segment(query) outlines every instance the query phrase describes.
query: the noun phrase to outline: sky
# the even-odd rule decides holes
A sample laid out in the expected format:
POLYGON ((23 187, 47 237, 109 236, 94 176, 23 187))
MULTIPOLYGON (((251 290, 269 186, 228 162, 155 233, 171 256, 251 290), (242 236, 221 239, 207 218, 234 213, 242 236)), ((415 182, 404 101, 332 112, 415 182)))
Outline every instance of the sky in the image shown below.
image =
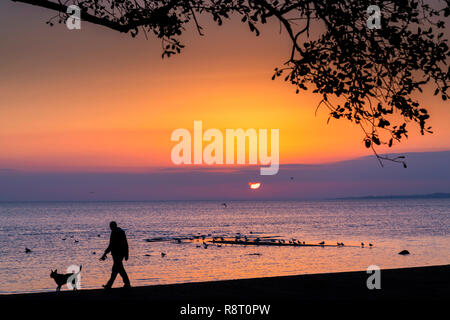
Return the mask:
MULTIPOLYGON (((359 128, 344 121, 332 121, 327 125, 328 114, 324 108, 315 113, 320 97, 310 92, 295 95, 295 88, 281 80, 271 81, 273 70, 285 61, 289 53, 289 42, 284 34, 280 35, 278 25, 271 23, 261 29, 261 37, 255 37, 246 26, 235 19, 227 22, 221 27, 206 23, 205 36, 201 37, 193 30, 187 30, 182 39, 187 46, 181 54, 168 59, 161 59, 161 42, 150 35, 148 41, 143 37, 136 38, 83 22, 82 29, 70 31, 62 25, 49 26, 44 22, 54 14, 48 10, 2 0, 0 7, 0 168, 4 171, 38 176, 47 182, 42 174, 100 174, 98 182, 106 187, 108 179, 100 173, 135 174, 145 173, 162 175, 170 180, 167 170, 185 170, 176 180, 180 184, 192 180, 192 174, 208 174, 209 170, 196 167, 177 168, 171 161, 170 154, 175 143, 169 140, 171 133, 179 127, 193 131, 193 120, 201 120, 205 129, 263 128, 280 130, 280 165, 317 165, 337 162, 372 155, 362 144, 362 134, 359 128)), ((450 151, 450 108, 438 98, 432 96, 432 90, 428 90, 419 98, 430 111, 434 134, 422 136, 413 131, 407 140, 388 150, 392 153, 450 151)), ((223 175, 212 178, 217 186, 223 185, 223 175)), ((247 168, 234 167, 248 180, 247 168)), ((174 198, 173 194, 159 194, 159 198, 174 198)), ((373 160, 373 170, 379 170, 378 164, 373 160)), ((202 193, 200 185, 197 194, 202 193)))
POLYGON ((187 170, 180 168, 167 168, 163 170, 135 172, 26 172, 19 170, 0 170, 0 201, 145 201, 168 200, 270 200, 291 199, 306 200, 351 197, 428 194, 450 191, 450 171, 447 166, 450 161, 450 151, 442 152, 404 153, 409 167, 405 169, 400 165, 388 162, 384 168, 378 166, 374 156, 322 164, 300 164, 282 165, 278 174, 273 176, 259 176, 259 168, 253 166, 227 168, 205 167, 187 170), (261 183, 261 188, 254 190, 249 190, 248 181, 256 181, 261 183))

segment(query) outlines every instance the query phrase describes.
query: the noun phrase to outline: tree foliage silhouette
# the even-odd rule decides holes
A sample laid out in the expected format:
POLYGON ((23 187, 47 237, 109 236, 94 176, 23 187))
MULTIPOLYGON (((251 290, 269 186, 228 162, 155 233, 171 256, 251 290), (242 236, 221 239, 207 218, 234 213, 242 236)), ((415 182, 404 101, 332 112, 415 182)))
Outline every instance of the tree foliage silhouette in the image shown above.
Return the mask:
POLYGON ((153 33, 162 40, 163 50, 162 57, 169 57, 182 51, 183 47, 180 37, 190 23, 194 24, 199 34, 203 35, 204 29, 199 22, 199 16, 208 16, 219 25, 232 16, 238 16, 258 37, 259 27, 270 19, 276 19, 292 41, 292 48, 285 63, 275 70, 273 78, 282 77, 296 87, 296 92, 310 89, 322 97, 320 104, 329 110, 330 119, 346 119, 360 126, 364 132, 363 143, 375 153, 382 164, 383 159, 402 163, 406 167, 402 157, 390 158, 378 155, 374 147, 385 143, 390 147, 408 136, 408 123, 417 123, 421 134, 430 133, 432 128, 427 125, 428 111, 413 97, 425 87, 430 88, 445 101, 449 98, 447 93, 450 73, 447 61, 450 55, 445 27, 450 11, 449 0, 428 1, 420 0, 395 0, 389 1, 371 0, 226 0, 77 0, 11 0, 39 6, 54 10, 59 13, 46 22, 52 25, 56 19, 61 23, 68 19, 67 7, 73 4, 80 7, 82 20, 101 25, 120 32, 129 33, 134 37, 140 33, 153 33), (367 7, 375 5, 381 9, 381 24, 379 29, 368 28, 367 21, 369 17, 367 7))

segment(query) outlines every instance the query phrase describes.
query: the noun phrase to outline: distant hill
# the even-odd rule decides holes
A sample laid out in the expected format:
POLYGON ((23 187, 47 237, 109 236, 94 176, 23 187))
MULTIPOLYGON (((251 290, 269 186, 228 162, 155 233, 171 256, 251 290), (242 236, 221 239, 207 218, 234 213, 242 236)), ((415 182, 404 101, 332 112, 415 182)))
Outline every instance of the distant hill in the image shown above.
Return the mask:
POLYGON ((426 194, 404 195, 393 195, 373 196, 351 197, 334 198, 337 199, 341 200, 359 199, 414 199, 433 199, 450 198, 450 193, 432 193, 430 194, 426 194))

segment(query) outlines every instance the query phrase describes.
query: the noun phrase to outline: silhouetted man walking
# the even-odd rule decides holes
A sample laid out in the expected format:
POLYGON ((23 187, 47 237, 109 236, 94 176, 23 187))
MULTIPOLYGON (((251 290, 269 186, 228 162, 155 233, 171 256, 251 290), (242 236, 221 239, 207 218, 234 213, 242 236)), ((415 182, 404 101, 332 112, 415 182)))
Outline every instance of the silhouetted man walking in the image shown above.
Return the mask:
POLYGON ((109 246, 108 246, 100 260, 105 260, 108 253, 111 252, 113 259, 113 264, 111 276, 108 282, 103 288, 107 289, 111 288, 113 284, 118 273, 120 274, 123 280, 125 289, 126 288, 130 287, 130 282, 127 274, 124 268, 123 263, 123 259, 128 260, 128 245, 125 233, 122 229, 118 227, 116 222, 112 221, 110 224, 111 233, 109 246))

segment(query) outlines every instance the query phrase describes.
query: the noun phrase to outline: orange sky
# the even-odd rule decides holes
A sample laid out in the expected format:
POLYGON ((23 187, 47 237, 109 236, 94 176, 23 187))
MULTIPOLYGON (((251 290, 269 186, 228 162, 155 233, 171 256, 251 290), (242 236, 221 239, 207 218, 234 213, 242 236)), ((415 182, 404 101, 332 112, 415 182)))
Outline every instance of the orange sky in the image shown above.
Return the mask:
MULTIPOLYGON (((170 151, 175 143, 170 141, 170 133, 177 128, 193 129, 193 120, 202 120, 204 128, 255 128, 280 129, 280 163, 316 163, 351 158, 371 153, 363 147, 360 129, 344 121, 336 121, 326 124, 328 116, 324 109, 313 115, 320 97, 308 92, 296 95, 293 87, 281 80, 271 81, 272 71, 286 59, 289 49, 286 39, 278 34, 278 25, 270 25, 262 30, 262 37, 256 38, 243 23, 228 22, 221 28, 214 26, 207 28, 204 38, 190 31, 183 38, 187 46, 182 54, 169 59, 161 59, 161 44, 150 35, 148 40, 142 37, 136 39, 96 26, 83 23, 81 31, 69 31, 59 24, 51 28, 44 23, 52 12, 20 4, 1 3, 0 8, 0 40, 2 44, 0 59, 2 74, 0 81, 0 167, 37 169, 42 168, 74 169, 79 168, 129 168, 159 166, 171 166, 170 151)), ((450 149, 450 110, 441 100, 426 92, 422 100, 431 112, 434 134, 425 136, 411 134, 410 139, 393 148, 391 152, 446 150, 450 149)))

